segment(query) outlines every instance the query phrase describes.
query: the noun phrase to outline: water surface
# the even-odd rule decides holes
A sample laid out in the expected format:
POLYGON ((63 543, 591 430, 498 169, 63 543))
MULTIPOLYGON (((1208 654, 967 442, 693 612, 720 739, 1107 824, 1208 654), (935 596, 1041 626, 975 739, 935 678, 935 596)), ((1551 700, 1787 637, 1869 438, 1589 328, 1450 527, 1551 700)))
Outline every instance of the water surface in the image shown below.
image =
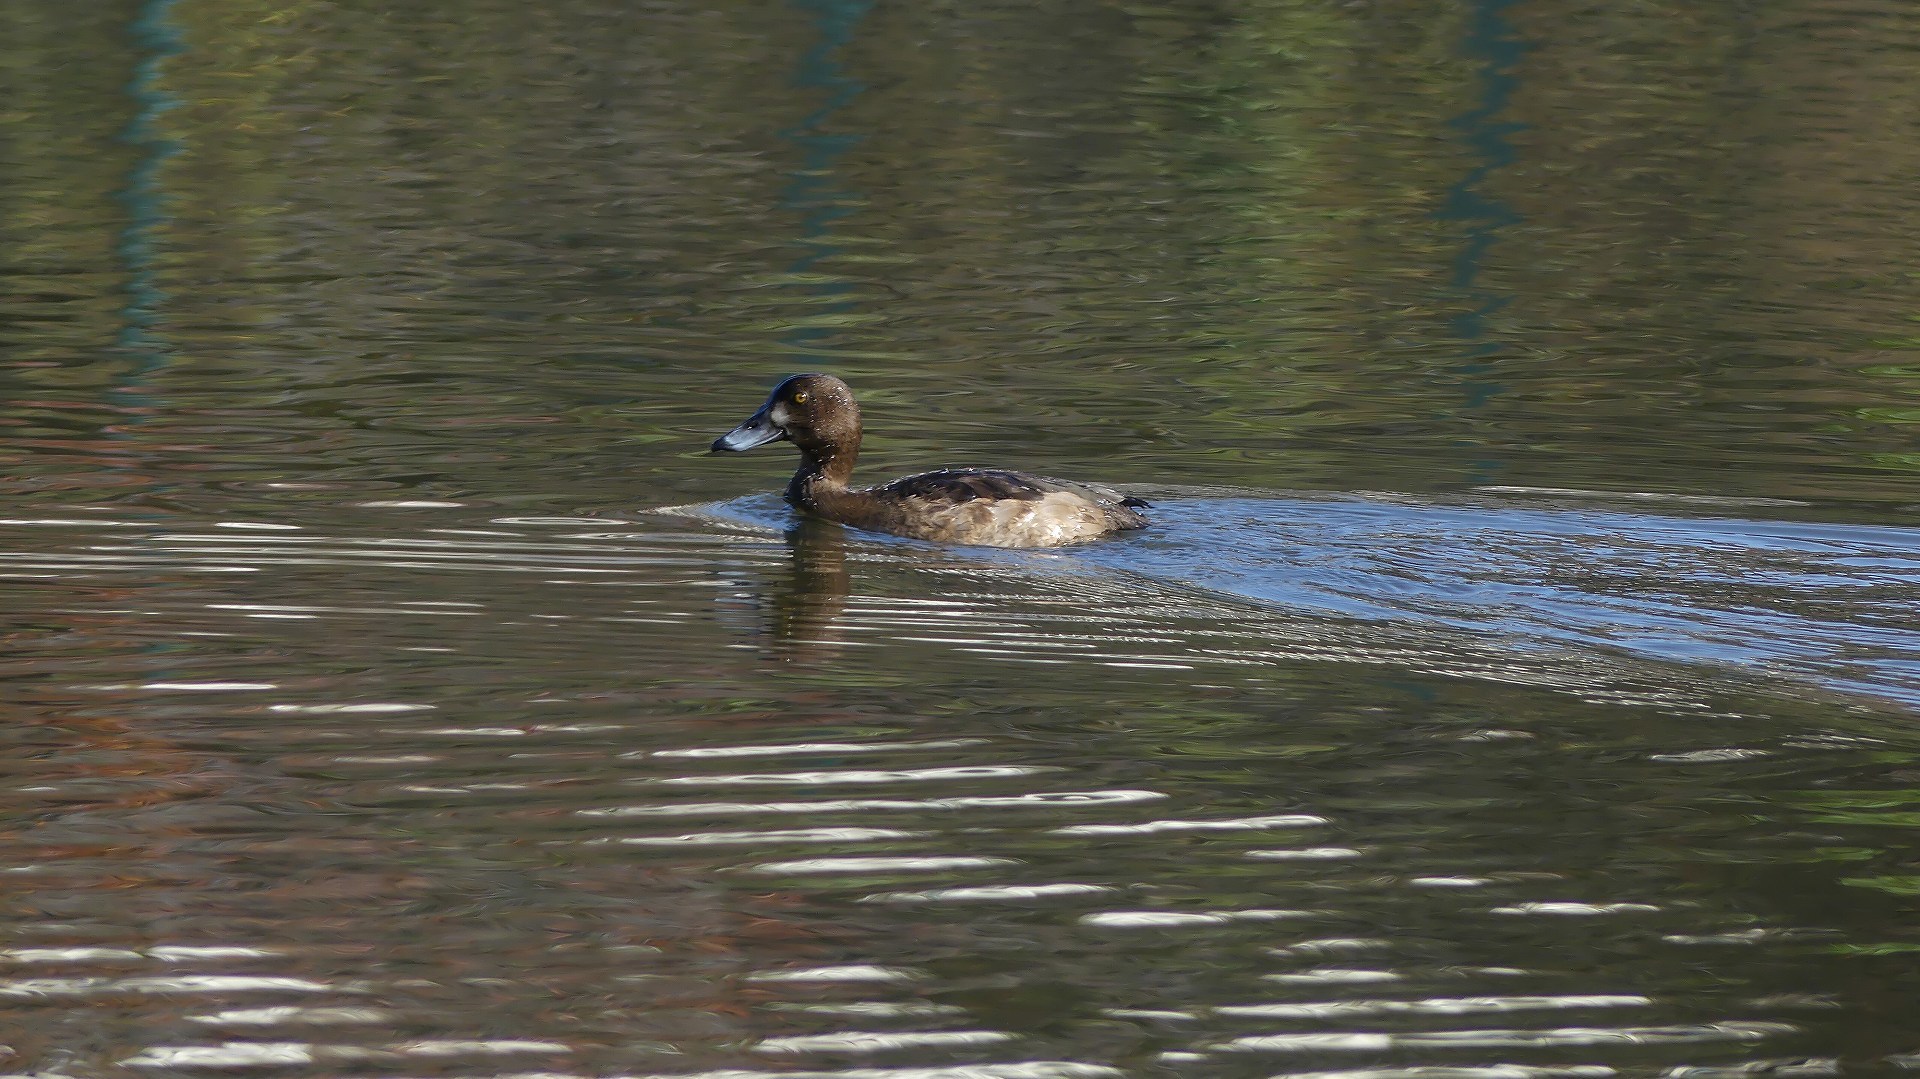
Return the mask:
POLYGON ((0 725, 0 1070, 26 1075, 817 1076, 906 1079, 1329 1075, 1390 1079, 1904 1073, 1920 1061, 1913 1019, 1920 681, 1920 360, 1913 11, 1901 4, 1244 3, 887 5, 831 0, 746 5, 28 2, 0 41, 0 573, 9 722, 0 725), (779 501, 785 449, 709 458, 705 446, 800 368, 845 376, 867 406, 866 474, 985 462, 1127 485, 1156 503, 1150 532, 1054 552, 951 549, 797 521, 779 501))

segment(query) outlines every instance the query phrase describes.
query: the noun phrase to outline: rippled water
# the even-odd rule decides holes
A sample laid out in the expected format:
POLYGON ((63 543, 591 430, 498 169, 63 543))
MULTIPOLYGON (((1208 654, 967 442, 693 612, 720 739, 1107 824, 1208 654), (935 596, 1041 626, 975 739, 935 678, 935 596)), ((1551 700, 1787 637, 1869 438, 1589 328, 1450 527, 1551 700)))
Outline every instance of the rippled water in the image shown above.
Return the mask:
POLYGON ((835 1076, 850 1079, 1344 1076, 1352 1079, 1897 1074, 1920 1067, 1914 841, 1920 803, 1920 351, 1913 9, 1895 4, 1242 3, 901 5, 819 0, 745 7, 562 0, 542 5, 26 1, 0 40, 0 577, 8 722, 0 726, 0 1073, 27 1075, 835 1076), (868 408, 867 475, 985 462, 1129 485, 1156 504, 1150 531, 1062 551, 949 549, 795 520, 777 498, 790 457, 703 453, 783 373, 809 367, 847 376, 868 408))

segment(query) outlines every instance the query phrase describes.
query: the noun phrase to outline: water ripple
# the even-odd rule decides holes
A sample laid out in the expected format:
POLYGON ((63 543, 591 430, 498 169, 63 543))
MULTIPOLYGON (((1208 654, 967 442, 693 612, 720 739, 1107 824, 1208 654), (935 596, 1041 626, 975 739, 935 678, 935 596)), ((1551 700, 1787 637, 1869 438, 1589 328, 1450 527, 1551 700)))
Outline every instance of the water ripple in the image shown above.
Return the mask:
POLYGON ((1562 1047, 1612 1044, 1657 1045, 1726 1042, 1749 1043, 1796 1034, 1799 1028, 1781 1023, 1731 1021, 1690 1025, 1607 1028, 1567 1028, 1532 1030, 1502 1030, 1434 1031, 1393 1034, 1381 1033, 1339 1032, 1250 1036, 1232 1039, 1213 1047, 1221 1050, 1244 1052, 1384 1051, 1398 1049, 1460 1047, 1517 1048, 1562 1047))
POLYGON ((847 1032, 833 1034, 797 1035, 765 1039, 755 1046, 755 1051, 772 1054, 792 1054, 822 1052, 867 1053, 928 1047, 935 1048, 986 1045, 1015 1040, 1015 1035, 997 1031, 940 1031, 908 1033, 847 1032))
POLYGON ((725 815, 878 811, 951 810, 990 808, 1075 808, 1152 801, 1168 797, 1162 792, 1137 790, 1068 791, 999 796, 964 796, 928 799, 868 799, 757 803, 715 802, 633 806, 575 811, 581 816, 627 817, 725 815))
POLYGON ((1236 1017, 1335 1020, 1345 1017, 1403 1014, 1426 1015, 1458 1015, 1494 1012, 1651 1006, 1652 998, 1636 995, 1569 995, 1565 996, 1514 996, 1463 998, 1433 998, 1413 1000, 1357 1000, 1232 1006, 1224 1005, 1212 1009, 1217 1015, 1236 1017))

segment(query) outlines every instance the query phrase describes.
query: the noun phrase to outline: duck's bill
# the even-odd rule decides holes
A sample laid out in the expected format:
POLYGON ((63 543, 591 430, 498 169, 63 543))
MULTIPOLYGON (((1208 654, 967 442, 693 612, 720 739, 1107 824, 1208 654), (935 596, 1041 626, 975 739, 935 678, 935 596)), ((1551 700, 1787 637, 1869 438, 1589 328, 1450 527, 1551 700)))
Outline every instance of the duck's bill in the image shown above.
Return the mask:
POLYGON ((764 410, 714 441, 710 449, 714 452, 739 452, 748 450, 787 438, 786 433, 769 418, 764 410))

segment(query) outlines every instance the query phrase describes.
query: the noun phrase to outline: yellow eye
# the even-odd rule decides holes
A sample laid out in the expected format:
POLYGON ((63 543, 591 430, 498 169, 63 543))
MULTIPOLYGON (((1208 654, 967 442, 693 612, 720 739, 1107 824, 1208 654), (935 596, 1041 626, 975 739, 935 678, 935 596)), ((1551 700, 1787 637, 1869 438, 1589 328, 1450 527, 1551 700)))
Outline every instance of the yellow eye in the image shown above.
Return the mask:
POLYGON ((808 394, 804 391, 795 391, 792 396, 792 401, 796 404, 805 404, 808 399, 808 394))

